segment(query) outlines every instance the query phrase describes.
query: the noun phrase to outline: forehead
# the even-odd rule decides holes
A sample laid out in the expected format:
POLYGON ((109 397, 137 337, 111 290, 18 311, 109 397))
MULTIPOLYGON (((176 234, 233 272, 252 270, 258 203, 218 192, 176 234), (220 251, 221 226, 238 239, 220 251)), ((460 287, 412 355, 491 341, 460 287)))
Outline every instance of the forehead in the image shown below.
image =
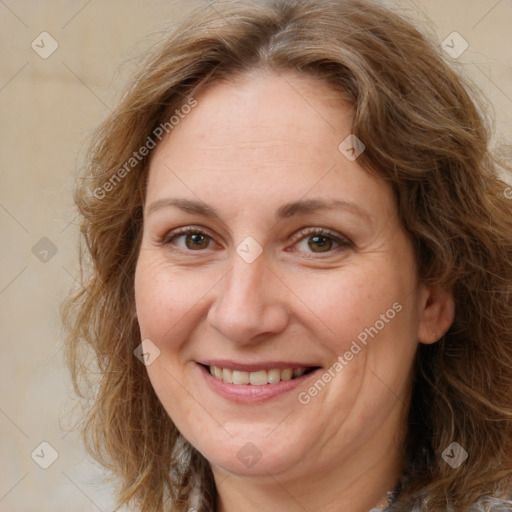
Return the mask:
MULTIPOLYGON (((265 144, 266 148, 277 147, 282 143, 300 146, 305 144, 309 146, 322 140, 325 146, 334 141, 326 139, 329 134, 335 141, 348 130, 348 135, 352 121, 352 108, 345 104, 342 96, 330 86, 318 80, 291 72, 278 74, 261 71, 254 71, 245 75, 238 76, 231 80, 224 80, 212 84, 197 97, 197 106, 174 127, 168 138, 185 149, 208 142, 210 151, 214 151, 216 144, 224 150, 229 146, 236 146, 238 150, 257 150, 257 144, 265 144), (304 136, 307 131, 308 140, 304 140, 304 136)), ((330 150, 337 150, 336 143, 330 150)))
POLYGON ((351 133, 352 109, 344 100, 341 94, 330 86, 309 77, 291 73, 284 74, 252 73, 234 81, 224 81, 213 84, 197 97, 197 105, 173 129, 156 150, 151 161, 147 196, 154 199, 179 189, 180 194, 194 195, 201 199, 221 200, 224 194, 231 193, 233 204, 251 202, 257 204, 292 200, 314 191, 318 195, 342 196, 347 199, 364 195, 370 204, 378 199, 381 203, 387 193, 385 184, 362 169, 356 161, 350 161, 339 149, 339 145, 351 133))

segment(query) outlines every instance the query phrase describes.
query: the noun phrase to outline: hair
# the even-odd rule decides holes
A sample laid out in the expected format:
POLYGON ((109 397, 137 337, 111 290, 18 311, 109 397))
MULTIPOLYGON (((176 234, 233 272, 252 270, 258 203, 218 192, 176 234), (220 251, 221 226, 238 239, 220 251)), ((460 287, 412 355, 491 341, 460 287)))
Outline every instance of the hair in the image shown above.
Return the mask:
POLYGON ((67 331, 66 356, 76 393, 89 401, 82 433, 88 451, 118 479, 118 504, 135 503, 142 512, 169 510, 184 511, 191 507, 199 482, 198 510, 215 511, 216 489, 209 463, 180 434, 156 396, 144 367, 133 354, 141 340, 135 309, 134 278, 143 225, 143 209, 150 154, 130 160, 171 115, 214 82, 260 69, 279 74, 290 71, 325 82, 340 91, 340 101, 348 101, 353 113, 352 131, 366 146, 357 163, 392 186, 401 223, 413 244, 420 283, 451 291, 456 306, 454 323, 445 335, 434 345, 420 345, 417 351, 406 438, 402 448, 404 472, 392 511, 410 511, 413 504, 428 512, 450 509, 461 511, 488 495, 509 495, 512 464, 512 192, 501 175, 512 170, 509 159, 491 146, 492 127, 474 85, 452 68, 438 43, 420 32, 408 18, 374 2, 358 0, 269 0, 249 2, 229 1, 212 3, 191 15, 169 36, 150 51, 113 113, 95 133, 74 197, 80 215, 81 243, 80 254, 81 286, 63 304, 63 316, 67 331), (449 466, 440 455, 454 440, 469 452, 469 459, 457 470, 449 466))

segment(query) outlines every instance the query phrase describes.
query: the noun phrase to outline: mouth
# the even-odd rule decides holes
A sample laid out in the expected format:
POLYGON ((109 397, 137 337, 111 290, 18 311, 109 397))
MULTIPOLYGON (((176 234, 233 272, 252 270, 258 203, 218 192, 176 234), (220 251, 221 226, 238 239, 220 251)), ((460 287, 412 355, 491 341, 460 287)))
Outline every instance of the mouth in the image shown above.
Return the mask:
POLYGON ((225 383, 237 385, 250 385, 254 386, 271 385, 277 384, 282 381, 295 380, 314 371, 320 367, 317 366, 311 367, 297 366, 299 367, 278 368, 260 369, 253 371, 248 371, 240 369, 225 368, 214 365, 201 365, 216 379, 225 383))
POLYGON ((253 364, 237 363, 225 360, 197 362, 197 367, 205 383, 214 392, 229 401, 244 404, 251 404, 260 403, 286 395, 301 385, 307 385, 306 381, 312 378, 322 368, 318 366, 309 366, 303 363, 281 362, 257 363, 253 364))

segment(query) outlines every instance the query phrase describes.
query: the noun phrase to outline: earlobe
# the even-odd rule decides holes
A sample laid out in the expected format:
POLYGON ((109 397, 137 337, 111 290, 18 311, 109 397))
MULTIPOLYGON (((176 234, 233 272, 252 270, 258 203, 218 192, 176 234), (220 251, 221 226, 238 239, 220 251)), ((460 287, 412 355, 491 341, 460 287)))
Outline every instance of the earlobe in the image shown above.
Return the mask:
POLYGON ((420 314, 420 322, 418 328, 418 342, 426 344, 432 344, 439 340, 448 330, 453 323, 455 312, 455 303, 451 293, 437 286, 425 288, 422 298, 420 314))

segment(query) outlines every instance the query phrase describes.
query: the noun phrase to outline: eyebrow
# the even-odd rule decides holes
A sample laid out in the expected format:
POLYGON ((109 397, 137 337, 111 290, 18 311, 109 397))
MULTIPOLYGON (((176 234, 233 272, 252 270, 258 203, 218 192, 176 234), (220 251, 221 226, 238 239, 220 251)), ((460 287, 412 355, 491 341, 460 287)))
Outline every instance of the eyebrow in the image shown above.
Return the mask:
POLYGON ((161 209, 173 206, 190 213, 198 214, 210 218, 221 220, 220 216, 214 208, 201 201, 197 201, 183 198, 164 198, 154 201, 149 207, 147 211, 147 215, 161 209))
MULTIPOLYGON (((340 200, 307 199, 309 200, 299 200, 282 205, 276 212, 276 218, 280 220, 294 216, 314 212, 320 210, 327 210, 340 209, 364 218, 371 221, 371 215, 363 208, 353 202, 340 200)), ((184 198, 164 198, 155 201, 149 207, 147 211, 147 215, 163 208, 172 207, 176 207, 187 212, 222 221, 220 214, 212 207, 203 202, 184 198)))

